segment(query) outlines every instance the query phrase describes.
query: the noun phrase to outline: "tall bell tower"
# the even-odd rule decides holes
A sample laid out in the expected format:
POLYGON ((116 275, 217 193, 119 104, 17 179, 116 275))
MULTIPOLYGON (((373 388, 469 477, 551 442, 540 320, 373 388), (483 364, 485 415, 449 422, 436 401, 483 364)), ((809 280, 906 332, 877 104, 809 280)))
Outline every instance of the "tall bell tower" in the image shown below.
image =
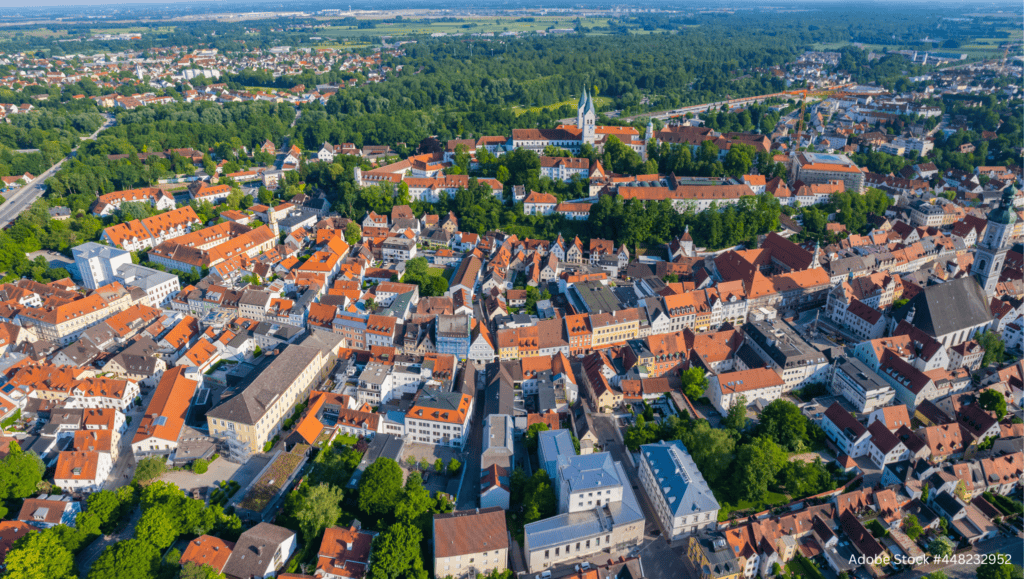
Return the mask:
POLYGON ((592 144, 596 142, 596 108, 592 96, 584 89, 578 106, 577 119, 577 126, 581 131, 581 138, 583 143, 588 143, 592 144))
POLYGON ((1009 248, 1008 244, 1014 224, 1017 218, 1013 205, 1016 189, 1011 186, 1004 191, 998 207, 990 211, 987 216, 987 224, 984 235, 977 245, 977 249, 971 272, 976 278, 984 290, 986 295, 990 297, 994 296, 999 279, 1009 248))

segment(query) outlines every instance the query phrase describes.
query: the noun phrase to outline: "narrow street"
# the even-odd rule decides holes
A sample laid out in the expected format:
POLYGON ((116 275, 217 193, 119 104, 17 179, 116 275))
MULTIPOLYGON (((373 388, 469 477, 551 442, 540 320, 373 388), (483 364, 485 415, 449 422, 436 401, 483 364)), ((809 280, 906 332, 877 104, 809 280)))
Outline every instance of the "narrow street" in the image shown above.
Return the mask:
POLYGON ((142 513, 141 507, 136 506, 131 513, 129 519, 122 530, 111 535, 100 536, 82 550, 77 557, 76 565, 78 570, 79 577, 87 577, 93 565, 107 547, 113 544, 130 539, 134 535, 134 531, 142 513))
MULTIPOLYGON (((482 445, 484 410, 484 401, 479 388, 475 396, 476 400, 470 424, 470 431, 464 452, 465 460, 463 465, 464 473, 462 480, 462 485, 459 491, 457 503, 457 510, 475 509, 479 507, 481 455, 482 445)), ((478 383, 482 378, 479 372, 477 378, 478 383)))
POLYGON ((126 420, 131 419, 125 431, 121 436, 118 443, 118 458, 102 488, 109 490, 114 490, 130 482, 134 474, 137 464, 130 445, 147 406, 152 398, 155 388, 147 392, 143 391, 140 395, 142 400, 140 404, 133 407, 126 415, 126 420))

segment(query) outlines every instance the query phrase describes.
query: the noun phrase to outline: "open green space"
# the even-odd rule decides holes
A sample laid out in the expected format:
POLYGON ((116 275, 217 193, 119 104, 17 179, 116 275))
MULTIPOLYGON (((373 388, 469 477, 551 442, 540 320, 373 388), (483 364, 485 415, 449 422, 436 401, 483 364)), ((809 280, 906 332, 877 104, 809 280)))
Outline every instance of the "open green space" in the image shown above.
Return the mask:
POLYGON ((761 512, 774 506, 788 503, 790 499, 785 494, 769 491, 764 499, 760 501, 739 500, 737 504, 721 503, 718 519, 721 522, 731 519, 734 512, 749 512, 750 514, 761 512))
POLYGON ((90 31, 94 34, 107 34, 142 33, 158 34, 159 33, 170 33, 176 30, 176 26, 160 26, 158 27, 134 27, 112 28, 93 29, 90 31))
POLYGON ((21 35, 31 37, 45 38, 52 37, 63 37, 68 35, 68 31, 63 29, 53 30, 46 28, 38 28, 40 29, 28 30, 10 30, 0 33, 0 39, 4 40, 13 38, 17 35, 21 35))
MULTIPOLYGON (((353 37, 376 36, 406 36, 429 35, 437 33, 454 34, 460 33, 468 35, 475 33, 528 32, 543 31, 551 27, 558 28, 573 28, 576 21, 575 17, 563 16, 555 16, 549 17, 540 16, 531 18, 532 21, 522 21, 512 18, 463 19, 452 21, 443 21, 375 22, 374 28, 360 28, 356 26, 330 26, 319 32, 322 37, 342 39, 353 37)), ((585 28, 608 27, 608 18, 589 18, 581 20, 585 28)))
POLYGON ((339 434, 335 440, 340 443, 349 446, 353 446, 358 443, 358 437, 350 434, 339 434))
MULTIPOLYGON (((578 99, 569 99, 547 105, 531 107, 522 107, 516 106, 512 107, 512 111, 517 115, 521 115, 528 112, 534 113, 538 113, 545 109, 556 110, 565 105, 569 105, 576 106, 578 99)), ((594 97, 595 103, 598 108, 611 104, 614 100, 609 97, 598 96, 594 97)))

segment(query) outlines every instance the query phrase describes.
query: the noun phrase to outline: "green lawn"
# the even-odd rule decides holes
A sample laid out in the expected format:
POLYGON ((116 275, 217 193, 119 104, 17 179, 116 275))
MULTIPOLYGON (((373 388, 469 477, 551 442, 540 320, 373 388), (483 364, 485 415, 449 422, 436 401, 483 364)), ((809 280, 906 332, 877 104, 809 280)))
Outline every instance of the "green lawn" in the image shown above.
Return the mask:
MULTIPOLYGON (((531 107, 522 107, 516 106, 512 107, 513 114, 521 115, 527 112, 539 113, 544 109, 556 110, 565 105, 571 105, 575 106, 578 102, 578 98, 573 99, 569 99, 548 105, 531 107)), ((606 106, 613 102, 612 98, 599 96, 594 99, 597 107, 606 106)))
POLYGON ((428 267, 426 272, 428 276, 435 277, 443 277, 447 278, 446 274, 447 272, 447 268, 428 267))
POLYGON ((349 434, 341 434, 336 437, 335 441, 339 442, 348 446, 354 446, 358 442, 358 438, 356 436, 349 434))
POLYGON ((748 511, 754 513, 763 511, 773 506, 789 502, 789 498, 786 495, 769 491, 765 499, 759 502, 744 501, 740 501, 735 505, 727 503, 721 503, 719 515, 719 522, 724 521, 729 519, 734 512, 748 511))
POLYGON ((822 573, 816 568, 812 562, 802 557, 797 557, 787 563, 786 568, 790 576, 794 578, 801 576, 805 579, 818 579, 822 577, 822 573))

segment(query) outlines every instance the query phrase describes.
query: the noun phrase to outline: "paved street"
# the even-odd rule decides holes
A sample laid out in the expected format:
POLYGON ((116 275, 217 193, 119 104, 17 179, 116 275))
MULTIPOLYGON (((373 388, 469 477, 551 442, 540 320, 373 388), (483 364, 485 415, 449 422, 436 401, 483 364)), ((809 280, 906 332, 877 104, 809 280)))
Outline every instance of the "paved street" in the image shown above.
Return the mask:
MULTIPOLYGON (((481 465, 482 436, 484 412, 484 401, 478 389, 472 417, 470 423, 470 431, 465 449, 464 474, 458 496, 457 505, 458 510, 474 509, 479 507, 479 499, 480 493, 479 476, 481 465)), ((477 380, 478 385, 483 378, 482 373, 478 373, 477 380)))
MULTIPOLYGON (((65 161, 75 156, 78 147, 75 147, 69 155, 59 161, 23 188, 9 195, 6 202, 0 208, 0 228, 5 227, 14 221, 16 217, 36 200, 42 196, 46 189, 45 182, 57 172, 65 161)), ((95 139, 99 133, 114 124, 113 116, 107 114, 107 121, 98 130, 88 137, 82 137, 83 141, 95 139)))
POLYGON ((155 389, 142 389, 140 394, 141 404, 135 405, 126 415, 126 420, 131 419, 125 431, 121 436, 118 443, 118 457, 103 487, 104 489, 115 490, 128 482, 132 479, 137 464, 132 452, 131 443, 137 428, 153 395, 155 389))

